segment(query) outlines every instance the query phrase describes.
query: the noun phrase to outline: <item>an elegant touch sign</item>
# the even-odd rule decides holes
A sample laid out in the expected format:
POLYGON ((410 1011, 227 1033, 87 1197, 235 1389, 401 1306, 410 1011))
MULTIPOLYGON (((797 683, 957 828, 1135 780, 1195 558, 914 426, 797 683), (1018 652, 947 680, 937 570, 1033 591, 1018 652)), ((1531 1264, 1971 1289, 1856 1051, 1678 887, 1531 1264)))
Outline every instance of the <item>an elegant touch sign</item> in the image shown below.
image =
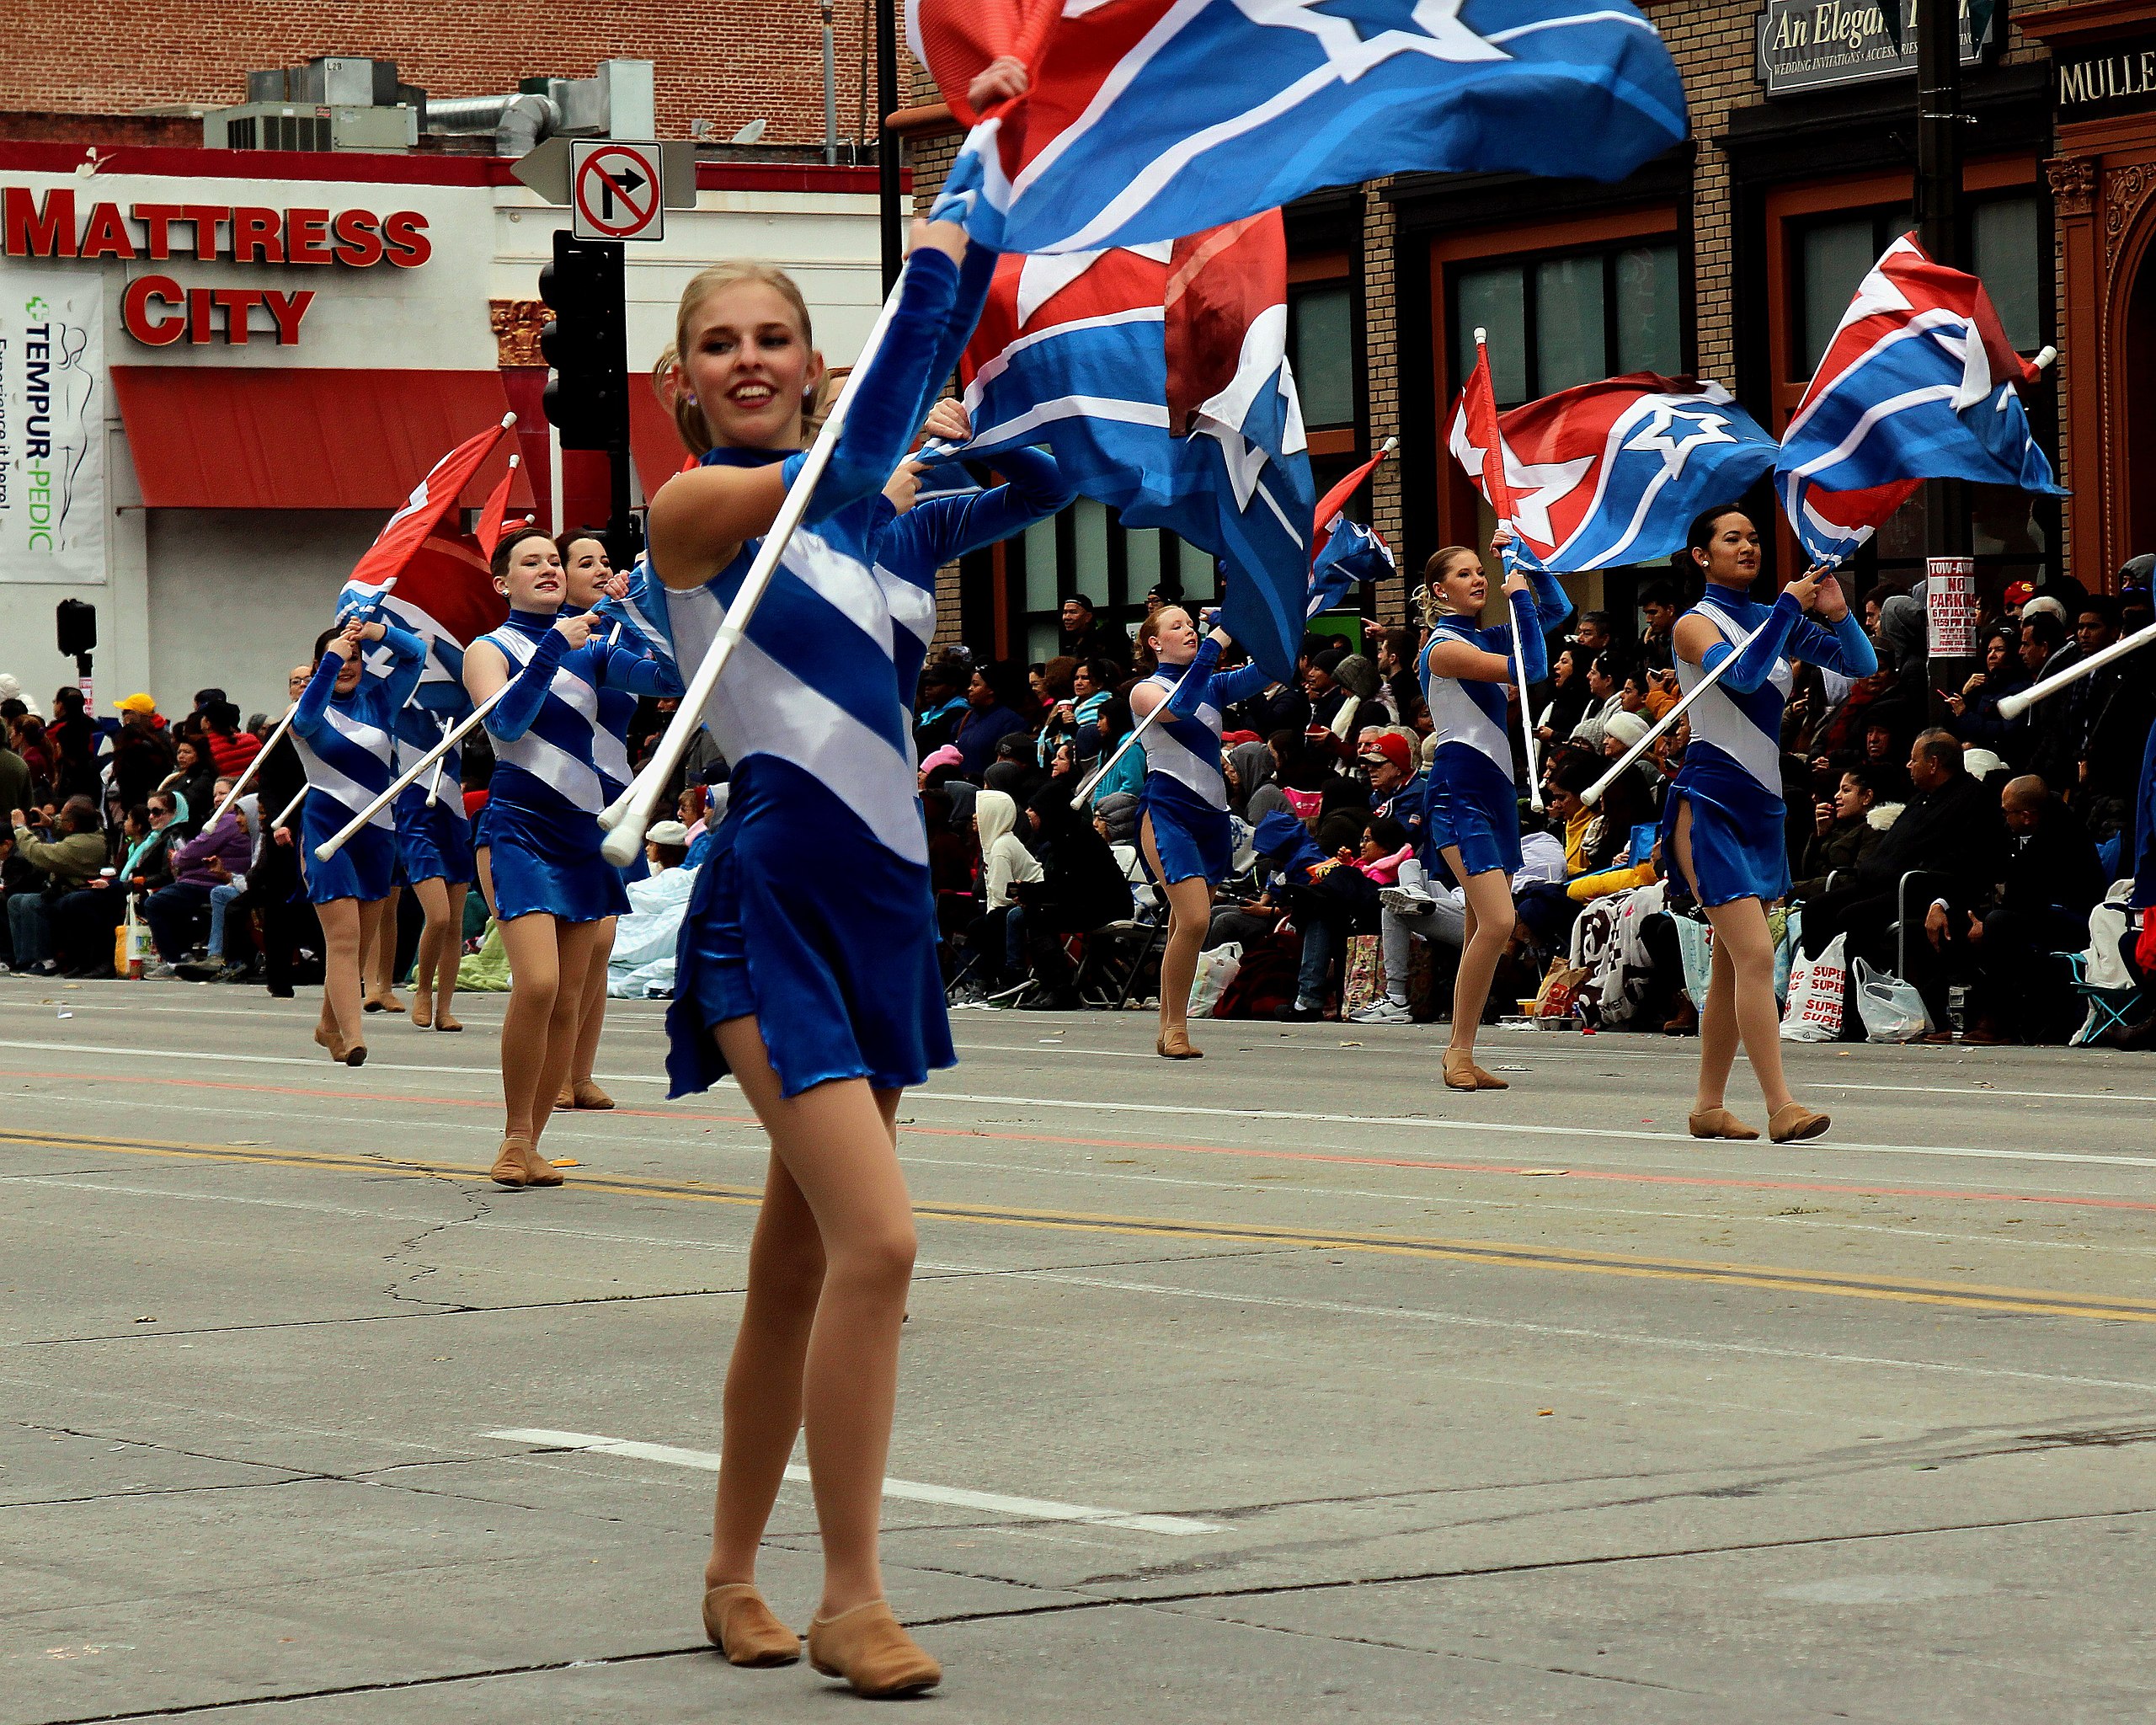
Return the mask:
MULTIPOLYGON (((1758 72, 1769 95, 1779 95, 1850 82, 1915 74, 1917 55, 1914 0, 1897 0, 1903 7, 1900 49, 1889 34, 1881 5, 1870 0, 1768 0, 1758 31, 1758 72)), ((1974 66, 1981 58, 1983 43, 1972 38, 1970 0, 1961 0, 1961 63, 1974 66)), ((1993 29, 1993 16, 1987 16, 1984 40, 1988 40, 1993 29)))

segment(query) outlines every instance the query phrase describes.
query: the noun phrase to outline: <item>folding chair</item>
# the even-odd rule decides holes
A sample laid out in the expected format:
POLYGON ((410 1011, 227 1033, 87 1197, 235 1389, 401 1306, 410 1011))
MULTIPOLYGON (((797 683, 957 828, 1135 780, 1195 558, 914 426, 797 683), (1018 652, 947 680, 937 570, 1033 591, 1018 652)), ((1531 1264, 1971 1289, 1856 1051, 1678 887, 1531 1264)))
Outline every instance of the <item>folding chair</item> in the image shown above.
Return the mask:
POLYGON ((1150 965, 1155 966, 1166 938, 1166 922, 1127 918, 1111 921, 1087 932, 1084 953, 1071 985, 1088 1006, 1120 1011, 1129 1004, 1150 965))
POLYGON ((2128 1013, 2139 999, 2145 984, 2136 984, 2124 988, 2089 982, 2087 974, 2088 955, 2084 950, 2052 955, 2066 964, 2073 991, 2088 1003, 2084 1023, 2068 1040, 2068 1047, 2089 1045, 2108 1032, 2127 1028, 2128 1013))

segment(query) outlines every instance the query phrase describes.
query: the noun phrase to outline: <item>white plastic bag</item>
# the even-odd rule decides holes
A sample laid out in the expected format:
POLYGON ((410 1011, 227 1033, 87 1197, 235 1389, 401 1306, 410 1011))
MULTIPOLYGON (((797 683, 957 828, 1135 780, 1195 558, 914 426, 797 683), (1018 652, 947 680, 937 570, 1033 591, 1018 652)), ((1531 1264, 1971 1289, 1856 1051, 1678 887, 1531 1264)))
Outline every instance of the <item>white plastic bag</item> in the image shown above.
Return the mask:
POLYGON ((1240 943, 1230 942, 1199 953, 1187 1010, 1189 1018, 1211 1017, 1218 1003, 1239 972, 1242 948, 1240 943))
POLYGON ((1843 1027, 1844 999, 1847 980, 1844 937, 1838 933, 1815 959, 1805 957, 1800 950, 1790 970, 1787 1007, 1780 1028, 1780 1039, 1794 1042, 1824 1042, 1839 1039, 1843 1027))
POLYGON ((1907 1043, 1925 1035, 1930 1028, 1927 1010, 1917 990, 1889 971, 1876 969, 1860 957, 1854 961, 1857 1006, 1869 1042, 1907 1043))

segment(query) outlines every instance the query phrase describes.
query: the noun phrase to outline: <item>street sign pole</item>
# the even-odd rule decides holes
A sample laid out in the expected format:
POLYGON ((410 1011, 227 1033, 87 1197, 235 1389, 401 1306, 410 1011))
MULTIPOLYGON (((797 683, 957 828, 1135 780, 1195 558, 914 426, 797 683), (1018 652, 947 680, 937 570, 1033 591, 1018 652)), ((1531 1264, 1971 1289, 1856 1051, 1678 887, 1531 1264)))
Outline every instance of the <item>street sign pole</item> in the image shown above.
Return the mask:
MULTIPOLYGON (((1920 242, 1933 260, 1952 268, 1962 267, 1961 212, 1962 116, 1960 99, 1961 20, 1959 0, 1914 0, 1918 56, 1917 170, 1914 210, 1920 242)), ((1956 480, 1934 480, 1924 488, 1924 527, 1928 595, 1935 575, 1942 586, 1958 581, 1971 548, 1966 488, 1956 480)), ((1963 656, 1931 655, 1927 663, 1936 708, 1939 697, 1964 682, 1969 661, 1963 656)))

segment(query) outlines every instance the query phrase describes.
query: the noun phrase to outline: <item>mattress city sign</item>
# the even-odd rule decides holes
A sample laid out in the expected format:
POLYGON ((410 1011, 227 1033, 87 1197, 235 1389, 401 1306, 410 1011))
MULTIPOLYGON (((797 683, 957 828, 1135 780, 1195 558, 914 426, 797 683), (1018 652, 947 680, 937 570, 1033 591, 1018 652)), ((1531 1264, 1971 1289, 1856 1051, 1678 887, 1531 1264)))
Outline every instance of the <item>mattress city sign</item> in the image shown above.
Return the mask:
MULTIPOLYGON (((75 189, 60 186, 41 194, 30 187, 0 186, 0 248, 10 259, 228 261, 236 266, 312 266, 364 270, 382 265, 409 270, 426 264, 433 251, 424 215, 407 209, 380 216, 368 210, 147 202, 94 201, 79 205, 75 189)), ((123 296, 120 318, 128 334, 147 345, 248 344, 252 334, 268 334, 278 345, 296 345, 315 291, 232 286, 184 286, 168 275, 150 272, 130 279, 123 296), (268 314, 270 330, 250 332, 248 313, 259 306, 268 314)))

